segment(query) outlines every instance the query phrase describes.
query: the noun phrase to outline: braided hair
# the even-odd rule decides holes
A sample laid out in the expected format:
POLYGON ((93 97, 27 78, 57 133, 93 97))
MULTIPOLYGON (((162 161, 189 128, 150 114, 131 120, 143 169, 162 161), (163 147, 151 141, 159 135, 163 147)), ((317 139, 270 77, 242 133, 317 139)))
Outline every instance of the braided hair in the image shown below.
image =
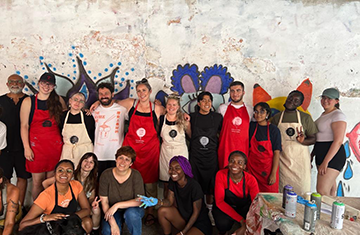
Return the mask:
POLYGON ((183 171, 185 175, 190 176, 188 177, 193 178, 193 176, 191 166, 188 160, 184 157, 179 155, 180 156, 174 156, 169 162, 169 167, 170 165, 173 161, 174 161, 178 162, 183 171))

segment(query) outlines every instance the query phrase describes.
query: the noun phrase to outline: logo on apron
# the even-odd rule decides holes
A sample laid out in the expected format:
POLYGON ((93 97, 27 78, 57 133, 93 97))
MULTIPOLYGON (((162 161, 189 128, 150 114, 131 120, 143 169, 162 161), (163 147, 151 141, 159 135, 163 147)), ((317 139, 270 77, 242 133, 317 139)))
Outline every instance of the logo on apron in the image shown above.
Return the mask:
POLYGON ((70 141, 72 144, 76 144, 79 140, 80 139, 76 136, 72 136, 70 137, 70 141))
POLYGON ((209 148, 206 148, 206 146, 209 142, 209 138, 205 136, 204 136, 202 137, 201 137, 199 141, 200 141, 200 142, 203 147, 204 148, 200 148, 203 149, 207 150, 209 148))
POLYGON ((52 122, 48 120, 44 120, 46 121, 43 121, 42 126, 45 127, 51 127, 52 126, 52 122))
POLYGON ((295 129, 291 127, 290 127, 286 130, 286 134, 290 137, 292 137, 295 133, 295 129))
POLYGON ((136 132, 137 135, 140 139, 140 140, 136 140, 136 143, 140 143, 143 144, 144 142, 144 140, 141 140, 142 137, 144 137, 146 133, 146 130, 145 129, 141 127, 142 128, 137 129, 136 132))
POLYGON ((242 123, 242 119, 241 118, 237 116, 238 117, 235 117, 232 121, 233 125, 238 126, 240 126, 242 123))
POLYGON ((176 130, 172 130, 169 132, 169 136, 172 138, 175 138, 177 135, 177 131, 176 130))
POLYGON ((265 147, 261 145, 258 145, 257 150, 258 148, 259 152, 264 152, 265 151, 265 147))

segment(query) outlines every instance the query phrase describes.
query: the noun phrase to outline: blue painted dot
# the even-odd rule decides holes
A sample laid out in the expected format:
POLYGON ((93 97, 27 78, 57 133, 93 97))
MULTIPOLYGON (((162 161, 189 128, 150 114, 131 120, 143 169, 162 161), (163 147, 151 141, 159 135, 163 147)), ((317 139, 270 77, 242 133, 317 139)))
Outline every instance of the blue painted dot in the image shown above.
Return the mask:
POLYGON ((123 87, 123 84, 120 84, 120 87, 123 87))
POLYGON ((45 58, 42 56, 40 56, 39 59, 42 60, 45 58))
POLYGON ((48 64, 49 67, 52 67, 52 64, 48 64))
POLYGON ((130 80, 131 83, 134 83, 134 80, 130 80))
POLYGON ((115 85, 119 84, 117 83, 119 82, 115 82, 115 85))
POLYGON ((28 75, 25 75, 24 78, 27 79, 28 79, 28 75))
POLYGON ((126 72, 125 75, 128 76, 129 74, 129 72, 126 72))
POLYGON ((104 71, 107 72, 108 72, 108 68, 105 68, 104 71))
POLYGON ((45 67, 43 67, 42 70, 45 70, 45 67))
POLYGON ((42 62, 39 64, 44 65, 44 63, 42 62))
POLYGON ((56 69, 57 68, 53 67, 53 70, 56 71, 56 69))
POLYGON ((96 77, 92 78, 95 80, 96 80, 96 77))
POLYGON ((118 78, 118 75, 115 75, 115 78, 118 78))
POLYGON ((74 55, 71 53, 67 54, 71 57, 74 55))
POLYGON ((134 71, 134 68, 131 68, 131 71, 134 71))
POLYGON ((91 74, 91 71, 89 69, 88 74, 91 74))
POLYGON ((132 93, 131 95, 130 93, 130 97, 133 97, 132 93))
POLYGON ((73 64, 74 69, 76 66, 76 64, 73 64))
POLYGON ((70 74, 67 74, 68 77, 70 77, 70 74))
POLYGON ((83 58, 85 56, 81 53, 79 54, 80 58, 83 58))
POLYGON ((85 62, 84 60, 83 65, 86 66, 87 64, 86 60, 85 62))
POLYGON ((75 59, 72 59, 72 62, 75 62, 75 59))
POLYGON ((98 73, 99 78, 101 76, 103 75, 100 73, 98 73))
POLYGON ((74 74, 78 73, 76 72, 78 71, 73 71, 74 74))
POLYGON ((64 73, 61 74, 64 75, 64 73))
POLYGON ((118 64, 119 67, 121 64, 121 62, 116 63, 118 64))
POLYGON ((33 85, 37 84, 33 81, 30 83, 33 85))
POLYGON ((115 92, 118 92, 118 89, 115 89, 115 92))
POLYGON ((20 75, 20 71, 16 71, 16 74, 20 75))
POLYGON ((120 70, 117 70, 117 73, 120 73, 120 70))
POLYGON ((70 48, 74 49, 77 47, 73 46, 70 48))
POLYGON ((135 87, 131 87, 132 91, 134 88, 135 87))
POLYGON ((73 77, 73 81, 74 80, 77 78, 73 77))
POLYGON ((121 80, 123 83, 125 80, 125 78, 122 77, 121 80))
POLYGON ((113 67, 113 63, 111 63, 110 62, 109 67, 113 67))
POLYGON ((25 91, 28 91, 28 88, 25 88, 25 91))

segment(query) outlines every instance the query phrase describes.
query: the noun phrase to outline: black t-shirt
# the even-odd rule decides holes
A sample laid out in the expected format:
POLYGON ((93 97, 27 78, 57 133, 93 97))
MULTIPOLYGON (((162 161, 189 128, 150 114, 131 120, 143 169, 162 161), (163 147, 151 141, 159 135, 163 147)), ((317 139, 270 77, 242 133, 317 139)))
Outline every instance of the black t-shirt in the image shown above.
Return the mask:
POLYGON ((7 143, 7 147, 3 150, 12 151, 23 151, 23 146, 20 134, 20 108, 23 101, 27 96, 28 95, 25 95, 21 98, 19 100, 17 104, 15 105, 14 101, 9 97, 5 94, 5 95, 0 96, 0 105, 3 109, 2 114, 0 118, 0 121, 4 123, 6 125, 7 129, 7 137, 6 135, 7 143))
MULTIPOLYGON (((157 118, 156 114, 154 110, 152 110, 153 119, 155 130, 157 130, 157 118)), ((146 117, 150 117, 151 115, 150 111, 149 113, 144 113, 137 111, 136 110, 136 115, 146 117)), ((135 107, 132 107, 129 111, 128 115, 129 117, 129 123, 131 122, 131 118, 134 113, 135 109, 135 107)))
POLYGON ((223 118, 221 114, 217 113, 211 111, 209 114, 205 115, 202 114, 198 112, 195 112, 190 114, 190 118, 192 133, 194 133, 194 128, 196 127, 201 129, 205 131, 209 129, 216 128, 219 133, 220 133, 222 126, 222 122, 223 118))
MULTIPOLYGON (((182 188, 180 188, 176 182, 174 182, 170 177, 169 181, 169 185, 168 186, 169 190, 173 191, 177 205, 177 209, 178 209, 180 214, 185 221, 188 222, 193 212, 193 202, 194 202, 200 199, 203 199, 204 194, 203 193, 200 185, 197 181, 192 178, 186 176, 187 178, 187 184, 182 188)), ((208 216, 206 214, 204 202, 203 202, 201 210, 199 217, 204 216, 202 215, 208 216)))
MULTIPOLYGON (((95 121, 92 115, 88 116, 85 112, 83 112, 84 120, 88 135, 92 142, 93 144, 94 142, 95 125, 95 121)), ((74 115, 70 113, 69 114, 67 122, 69 124, 77 124, 81 123, 81 117, 80 113, 74 115)), ((61 122, 59 126, 61 134, 63 129, 66 116, 66 115, 68 111, 64 111, 61 116, 61 122)))
MULTIPOLYGON (((29 119, 29 125, 31 124, 35 110, 35 97, 37 96, 32 96, 30 97, 31 99, 31 107, 29 119)), ((42 110, 48 110, 47 105, 47 100, 39 100, 38 98, 37 103, 37 109, 42 110)))
MULTIPOLYGON (((282 151, 281 144, 281 135, 279 130, 276 125, 270 124, 269 126, 270 138, 272 146, 272 149, 273 151, 278 150, 282 151)), ((257 132, 255 136, 255 137, 257 141, 262 141, 267 140, 267 126, 262 126, 258 125, 257 132)), ((250 122, 249 133, 249 143, 250 141, 249 147, 251 144, 251 139, 254 133, 257 123, 252 121, 250 122)))

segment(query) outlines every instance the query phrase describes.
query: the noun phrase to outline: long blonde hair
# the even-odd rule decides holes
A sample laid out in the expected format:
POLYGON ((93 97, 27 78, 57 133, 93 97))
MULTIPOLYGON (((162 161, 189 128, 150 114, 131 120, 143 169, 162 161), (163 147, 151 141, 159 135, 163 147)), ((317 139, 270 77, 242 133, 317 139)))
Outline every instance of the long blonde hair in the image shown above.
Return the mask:
MULTIPOLYGON (((175 100, 177 103, 179 107, 176 113, 176 119, 175 123, 179 128, 180 129, 185 129, 186 127, 186 123, 185 121, 183 112, 181 110, 180 101, 180 97, 175 95, 169 95, 167 98, 166 104, 167 104, 169 100, 175 100)), ((167 114, 167 111, 166 112, 167 114)))

